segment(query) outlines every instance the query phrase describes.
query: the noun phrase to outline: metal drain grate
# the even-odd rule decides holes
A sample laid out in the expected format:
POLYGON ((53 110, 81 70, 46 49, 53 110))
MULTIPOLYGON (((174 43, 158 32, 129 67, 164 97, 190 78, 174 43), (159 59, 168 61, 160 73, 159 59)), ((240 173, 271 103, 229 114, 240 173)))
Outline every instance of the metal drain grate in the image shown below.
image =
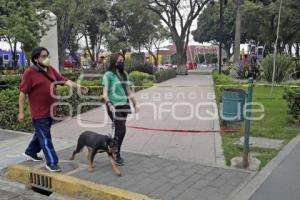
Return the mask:
POLYGON ((48 176, 42 175, 35 173, 30 173, 30 185, 33 187, 41 189, 46 191, 53 192, 52 183, 52 178, 48 176))

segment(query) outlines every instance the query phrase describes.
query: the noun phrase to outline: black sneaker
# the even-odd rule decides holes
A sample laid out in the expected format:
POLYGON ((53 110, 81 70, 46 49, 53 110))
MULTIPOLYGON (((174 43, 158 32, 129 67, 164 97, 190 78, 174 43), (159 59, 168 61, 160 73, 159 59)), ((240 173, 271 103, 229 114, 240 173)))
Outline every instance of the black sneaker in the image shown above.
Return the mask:
POLYGON ((26 158, 26 160, 29 160, 37 162, 38 161, 43 161, 43 158, 36 155, 34 156, 30 155, 26 153, 23 153, 23 154, 26 158))
POLYGON ((115 163, 120 166, 124 165, 124 160, 121 156, 117 156, 115 160, 115 163))
POLYGON ((46 165, 46 169, 52 172, 61 172, 62 171, 60 167, 58 165, 50 166, 46 165))

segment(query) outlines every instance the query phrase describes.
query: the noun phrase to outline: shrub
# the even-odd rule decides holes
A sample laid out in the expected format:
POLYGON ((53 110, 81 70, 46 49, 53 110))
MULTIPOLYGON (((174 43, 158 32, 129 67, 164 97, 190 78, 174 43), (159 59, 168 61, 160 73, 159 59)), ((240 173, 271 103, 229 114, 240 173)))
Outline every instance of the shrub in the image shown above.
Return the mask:
MULTIPOLYGON (((62 99, 58 100, 63 103, 67 103, 71 105, 72 109, 71 115, 74 116, 88 111, 94 108, 99 107, 99 105, 86 105, 81 108, 80 112, 77 111, 78 106, 82 103, 89 103, 93 104, 97 103, 101 103, 102 99, 100 98, 102 94, 102 88, 100 84, 102 82, 98 80, 91 81, 83 80, 82 82, 81 80, 81 85, 89 87, 89 92, 85 95, 82 96, 82 97, 78 94, 77 89, 73 89, 73 92, 70 98, 62 99)), ((57 94, 61 96, 68 96, 71 89, 66 86, 58 86, 57 89, 57 94)), ((57 111, 58 115, 61 116, 69 116, 70 112, 68 107, 66 106, 60 105, 62 106, 58 106, 57 111)))
POLYGON ((136 71, 134 71, 129 74, 129 80, 134 84, 132 85, 139 86, 143 86, 143 83, 149 81, 150 79, 150 81, 154 79, 152 75, 142 72, 136 71))
POLYGON ((198 63, 204 63, 205 62, 205 58, 203 54, 196 54, 194 60, 198 63))
POLYGON ((154 72, 154 68, 152 64, 150 63, 139 62, 132 59, 128 59, 126 60, 125 61, 125 70, 129 73, 131 73, 133 71, 138 71, 150 74, 153 74, 154 72))
MULTIPOLYGON (((277 54, 275 59, 276 63, 275 76, 274 81, 277 82, 281 82, 286 80, 291 72, 294 66, 294 64, 289 56, 284 55, 280 54, 277 54)), ((273 68, 273 59, 274 59, 273 55, 268 55, 262 62, 263 72, 264 70, 264 75, 265 79, 269 82, 272 82, 273 68)))
POLYGON ((0 113, 1 111, 0 120, 0 127, 4 129, 18 130, 27 131, 32 131, 33 129, 32 127, 31 120, 29 112, 29 107, 27 102, 26 101, 24 110, 25 116, 25 120, 23 123, 19 123, 18 120, 18 101, 19 93, 18 89, 14 88, 16 89, 9 89, 1 90, 0 93, 0 113))
POLYGON ((216 54, 207 54, 205 55, 206 61, 206 62, 211 64, 212 63, 216 63, 216 62, 218 59, 216 54))
POLYGON ((80 71, 63 71, 61 74, 66 77, 70 80, 75 82, 77 81, 79 76, 81 75, 80 71))
POLYGON ((292 116, 298 126, 300 125, 300 89, 298 88, 288 88, 287 90, 286 88, 284 95, 284 99, 286 99, 288 103, 289 111, 289 112, 292 116))
POLYGON ((14 88, 18 88, 21 81, 21 76, 0 76, 0 90, 3 89, 14 88))
POLYGON ((215 85, 222 85, 233 84, 233 82, 230 78, 230 77, 224 74, 220 74, 216 71, 213 72, 213 77, 215 85))
POLYGON ((172 69, 167 69, 169 70, 164 70, 156 72, 155 75, 156 82, 159 83, 165 81, 169 79, 177 77, 176 76, 176 70, 172 69))
MULTIPOLYGON (((18 106, 19 89, 8 89, 0 91, 0 113, 1 111, 0 120, 0 127, 6 129, 28 131, 32 131, 33 129, 31 123, 31 118, 30 118, 28 102, 25 103, 25 122, 20 124, 17 120, 18 110, 19 104, 18 106)), ((100 105, 91 105, 83 106, 80 113, 77 112, 77 108, 79 104, 87 102, 92 103, 100 103, 101 101, 100 97, 102 93, 102 87, 100 87, 100 81, 87 81, 85 80, 80 83, 85 86, 90 86, 89 91, 85 98, 81 98, 77 93, 77 89, 74 89, 71 97, 66 99, 60 99, 58 102, 69 103, 73 109, 73 112, 70 114, 73 116, 87 111, 99 106, 100 105), (88 98, 87 95, 92 96, 92 95, 98 98, 88 98)), ((71 89, 65 86, 57 86, 57 95, 64 96, 68 95, 71 89)), ((66 106, 59 106, 57 107, 58 115, 63 116, 69 116, 69 108, 66 106)))

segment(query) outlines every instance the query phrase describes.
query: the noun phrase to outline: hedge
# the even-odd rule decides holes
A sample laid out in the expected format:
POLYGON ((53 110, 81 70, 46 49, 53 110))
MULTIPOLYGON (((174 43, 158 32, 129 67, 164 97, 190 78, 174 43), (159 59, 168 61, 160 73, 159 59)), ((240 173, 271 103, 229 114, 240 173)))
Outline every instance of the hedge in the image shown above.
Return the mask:
POLYGON ((163 70, 159 71, 154 74, 155 76, 156 82, 159 83, 165 81, 169 79, 177 77, 176 76, 176 70, 174 69, 169 69, 167 70, 163 70))
MULTIPOLYGON (((0 127, 4 129, 18 130, 23 131, 31 131, 33 130, 29 113, 29 109, 28 102, 25 103, 25 123, 18 123, 17 117, 18 113, 18 107, 19 107, 18 103, 19 91, 16 87, 12 89, 6 89, 0 91, 0 113, 1 111, 0 120, 0 127)), ((89 90, 88 94, 84 95, 87 98, 81 98, 77 93, 77 89, 71 89, 66 86, 57 86, 57 95, 63 96, 67 96, 70 90, 73 90, 73 93, 70 98, 64 99, 60 99, 59 102, 65 103, 69 103, 73 109, 72 116, 77 115, 77 107, 82 103, 101 103, 100 95, 102 94, 102 87, 99 86, 101 81, 82 81, 81 85, 89 86, 89 90), (98 99, 92 99, 87 97, 93 95, 98 99)), ((69 108, 66 106, 57 106, 58 116, 69 116, 69 108)), ((98 106, 92 105, 82 107, 81 113, 85 112, 94 108, 98 106)))
POLYGON ((283 98, 287 100, 288 105, 289 109, 289 112, 292 116, 297 126, 300 126, 300 88, 288 88, 284 90, 286 91, 285 92, 283 98))

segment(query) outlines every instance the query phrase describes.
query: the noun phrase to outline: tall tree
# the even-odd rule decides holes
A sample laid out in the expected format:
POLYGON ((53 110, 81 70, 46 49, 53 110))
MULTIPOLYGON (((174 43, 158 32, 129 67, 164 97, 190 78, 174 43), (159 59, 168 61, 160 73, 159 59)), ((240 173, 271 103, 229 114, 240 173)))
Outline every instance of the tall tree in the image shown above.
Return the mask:
POLYGON ((0 0, 0 9, 1 13, 0 20, 0 35, 4 41, 8 42, 13 59, 13 66, 16 67, 18 63, 17 54, 17 44, 21 42, 23 50, 29 53, 38 43, 44 33, 48 27, 45 23, 44 19, 45 20, 48 14, 40 9, 40 4, 38 0, 0 0))
POLYGON ((193 21, 194 21, 201 11, 211 0, 191 0, 187 1, 183 0, 145 0, 147 4, 147 8, 156 13, 160 18, 168 27, 170 30, 172 39, 176 46, 177 56, 178 74, 185 74, 187 73, 185 65, 186 65, 187 57, 186 53, 188 45, 190 33, 191 26, 193 21))
POLYGON ((235 34, 234 51, 234 62, 236 66, 238 66, 240 58, 240 53, 241 31, 241 6, 242 0, 236 0, 236 12, 235 29, 235 34))
POLYGON ((100 48, 102 44, 104 37, 109 31, 108 15, 109 7, 110 6, 109 1, 105 0, 96 0, 92 1, 88 0, 84 0, 86 1, 83 6, 83 10, 89 10, 89 12, 84 12, 81 18, 80 22, 82 27, 81 31, 85 39, 86 44, 86 48, 89 54, 92 61, 94 62, 98 61, 98 55, 100 52, 100 48))
MULTIPOLYGON (((199 16, 197 24, 197 29, 192 32, 194 39, 199 42, 211 42, 216 45, 219 40, 220 35, 219 34, 219 20, 220 22, 219 9, 220 8, 219 4, 212 4, 207 6, 199 16)), ((224 28, 222 36, 222 46, 226 52, 227 56, 228 61, 232 55, 231 49, 233 45, 235 36, 235 31, 234 33, 235 27, 235 5, 233 1, 228 1, 228 2, 224 9, 224 28)), ((242 41, 245 40, 243 32, 241 36, 242 41)))
POLYGON ((157 16, 151 11, 145 8, 146 6, 144 1, 136 0, 119 0, 113 5, 112 12, 112 17, 116 27, 123 30, 127 39, 128 43, 140 51, 143 46, 148 43, 149 39, 148 35, 149 36, 155 29, 160 23, 159 17, 157 16))
POLYGON ((71 44, 78 33, 79 31, 80 24, 80 20, 83 14, 88 11, 82 9, 84 4, 84 1, 74 0, 42 0, 45 8, 48 9, 56 15, 57 19, 58 42, 59 67, 62 69, 64 61, 65 55, 65 50, 69 48, 70 44, 71 44))
POLYGON ((155 66, 158 67, 159 61, 158 63, 160 47, 165 40, 170 38, 170 34, 169 31, 160 24, 161 25, 156 26, 149 35, 148 38, 148 40, 144 45, 150 55, 153 57, 155 66), (153 49, 155 49, 156 53, 157 54, 154 54, 153 49))

